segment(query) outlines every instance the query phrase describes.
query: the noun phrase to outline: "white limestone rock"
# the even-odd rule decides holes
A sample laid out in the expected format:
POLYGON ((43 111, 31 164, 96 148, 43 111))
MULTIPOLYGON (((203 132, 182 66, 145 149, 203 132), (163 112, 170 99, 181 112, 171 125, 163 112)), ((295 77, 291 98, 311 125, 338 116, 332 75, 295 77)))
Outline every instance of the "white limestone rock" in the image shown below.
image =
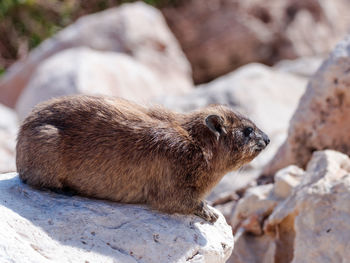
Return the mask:
POLYGON ((274 194, 277 198, 284 199, 288 197, 291 193, 292 191, 300 182, 305 173, 304 172, 301 168, 300 168, 296 166, 292 165, 283 169, 276 173, 275 177, 274 190, 274 194))
POLYGON ((251 220, 245 227, 241 217, 240 227, 235 235, 235 247, 229 262, 236 263, 277 263, 282 262, 301 263, 316 262, 320 263, 339 262, 350 262, 349 245, 350 228, 350 159, 347 155, 331 150, 315 152, 307 166, 306 171, 292 166, 277 173, 291 176, 294 174, 298 174, 294 179, 298 178, 300 182, 290 191, 290 195, 284 200, 279 197, 273 211, 262 220, 254 222, 254 215, 259 215, 261 204, 267 204, 276 190, 267 185, 270 190, 260 197, 255 204, 240 208, 240 211, 251 211, 244 216, 251 220), (249 235, 246 231, 251 229, 255 226, 262 226, 262 232, 249 231, 249 235))
POLYGON ((0 173, 15 171, 16 167, 15 166, 15 154, 16 136, 18 128, 18 121, 16 113, 12 110, 1 104, 0 105, 0 173))
POLYGON ((246 192, 243 198, 239 200, 236 208, 233 214, 230 224, 236 233, 238 228, 244 228, 245 231, 256 235, 260 235, 263 233, 261 228, 263 219, 267 216, 271 214, 275 206, 278 204, 276 200, 273 195, 273 184, 268 184, 249 188, 246 192))
POLYGON ((18 120, 15 111, 1 104, 0 105, 0 130, 2 130, 8 132, 12 132, 17 130, 18 126, 18 120))
POLYGON ((321 65, 323 62, 325 58, 324 56, 307 56, 291 60, 282 60, 273 65, 274 69, 280 72, 288 73, 303 77, 308 79, 312 77, 321 65))
POLYGON ((160 94, 169 94, 184 91, 187 86, 179 85, 178 89, 174 89, 174 82, 161 80, 157 72, 152 71, 150 68, 127 55, 122 53, 110 52, 103 52, 84 47, 65 50, 54 55, 41 63, 33 75, 17 101, 16 108, 20 119, 24 119, 33 107, 40 102, 50 99, 54 97, 76 94, 103 95, 116 96, 143 103, 151 98, 160 94))
POLYGON ((311 79, 290 122, 287 139, 264 169, 263 174, 272 176, 276 172, 287 165, 294 164, 300 167, 305 168, 314 151, 329 149, 337 150, 346 154, 350 155, 350 76, 349 72, 350 64, 350 34, 340 42, 311 79))
POLYGON ((256 235, 262 235, 263 231, 262 227, 266 218, 273 212, 275 207, 289 196, 290 196, 294 188, 299 185, 303 176, 305 176, 305 172, 297 166, 290 166, 279 171, 276 175, 274 184, 270 184, 255 186, 247 189, 244 196, 238 202, 231 219, 230 223, 235 232, 239 228, 243 228, 245 232, 252 233, 256 235))
POLYGON ((195 216, 173 215, 162 214, 139 205, 128 205, 79 197, 70 197, 49 192, 35 190, 21 182, 15 173, 0 175, 0 230, 0 262, 32 263, 51 262, 115 262, 126 263, 147 262, 151 263, 158 262, 226 262, 231 253, 233 246, 233 239, 231 227, 227 225, 222 215, 215 224, 210 224, 195 216))
POLYGON ((318 262, 322 263, 331 262, 350 262, 350 245, 349 241, 350 233, 350 159, 347 155, 334 151, 327 150, 314 153, 311 160, 308 164, 305 175, 302 181, 294 190, 292 194, 283 202, 278 205, 265 223, 265 230, 279 235, 280 250, 278 252, 282 258, 284 252, 292 256, 292 263, 297 263, 318 262))
MULTIPOLYGON (((285 262, 291 256, 283 251, 291 251, 281 247, 281 240, 285 243, 285 239, 284 232, 276 230, 272 235, 269 229, 264 228, 265 221, 286 198, 291 195, 293 191, 300 183, 305 174, 303 170, 295 166, 290 166, 279 171, 276 175, 274 184, 262 185, 250 188, 246 192, 245 196, 239 201, 230 221, 235 233, 235 247, 233 253, 228 263, 264 263, 285 262), (275 260, 280 257, 282 261, 275 260)), ((283 227, 286 227, 284 222, 283 227)))
POLYGON ((17 135, 13 132, 8 132, 1 129, 0 130, 0 173, 11 172, 16 171, 15 158, 16 136, 17 135))

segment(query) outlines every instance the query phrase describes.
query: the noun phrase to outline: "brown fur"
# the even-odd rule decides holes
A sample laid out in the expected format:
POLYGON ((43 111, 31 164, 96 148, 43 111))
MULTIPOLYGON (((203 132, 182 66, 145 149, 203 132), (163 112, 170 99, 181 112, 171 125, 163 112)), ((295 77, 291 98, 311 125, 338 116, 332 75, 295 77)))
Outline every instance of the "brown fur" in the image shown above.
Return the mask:
POLYGON ((177 212, 187 214, 194 213, 213 223, 218 217, 202 201, 203 197, 217 184, 224 174, 239 167, 253 159, 268 143, 268 138, 252 122, 223 106, 212 106, 187 114, 174 113, 163 108, 146 108, 122 99, 78 95, 55 99, 38 105, 25 120, 22 125, 18 136, 16 161, 19 174, 22 180, 35 187, 58 190, 71 189, 81 195, 127 203, 146 203, 155 209, 169 213, 177 212), (248 126, 254 129, 249 135, 246 130, 248 126))

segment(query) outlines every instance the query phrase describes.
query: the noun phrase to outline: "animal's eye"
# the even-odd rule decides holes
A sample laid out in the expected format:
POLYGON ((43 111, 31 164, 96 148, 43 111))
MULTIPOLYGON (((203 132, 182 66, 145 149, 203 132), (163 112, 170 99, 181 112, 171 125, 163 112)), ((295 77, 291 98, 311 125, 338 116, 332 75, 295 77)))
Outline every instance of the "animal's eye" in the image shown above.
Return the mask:
POLYGON ((252 127, 247 127, 245 128, 244 128, 243 132, 244 136, 248 137, 254 130, 252 127))

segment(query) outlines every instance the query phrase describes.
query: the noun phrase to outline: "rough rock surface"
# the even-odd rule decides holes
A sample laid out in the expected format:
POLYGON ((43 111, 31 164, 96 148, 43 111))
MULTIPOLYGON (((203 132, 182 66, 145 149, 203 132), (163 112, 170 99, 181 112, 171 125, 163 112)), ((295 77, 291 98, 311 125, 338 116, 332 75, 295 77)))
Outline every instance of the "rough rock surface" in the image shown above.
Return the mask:
POLYGON ((252 187, 247 190, 243 198, 239 200, 230 223, 235 233, 239 227, 243 227, 247 232, 252 233, 256 235, 262 235, 262 230, 260 225, 260 221, 272 212, 277 203, 276 199, 273 195, 273 184, 268 184, 260 186, 252 187))
MULTIPOLYGON (((348 253, 350 246, 348 239, 350 235, 350 159, 347 155, 331 150, 315 152, 308 164, 305 172, 292 166, 279 172, 280 177, 297 179, 300 183, 296 184, 289 180, 292 190, 287 198, 279 200, 277 205, 269 215, 259 220, 256 224, 262 226, 262 233, 255 233, 241 227, 237 232, 235 238, 235 247, 231 259, 227 262, 243 262, 247 263, 256 262, 274 263, 285 262, 299 263, 308 262, 350 262, 350 254, 348 253)), ((255 214, 259 214, 262 209, 251 209, 250 218, 255 214)), ((266 197, 265 204, 275 192, 271 191, 266 197)))
POLYGON ((291 194, 293 189, 299 184, 301 180, 304 175, 304 171, 300 168, 296 166, 292 165, 291 165, 277 172, 274 178, 274 189, 273 187, 274 192, 273 193, 277 199, 281 200, 286 198, 291 194))
POLYGON ((350 36, 349 36, 339 43, 330 56, 323 64, 308 84, 307 90, 301 99, 298 107, 290 123, 287 140, 281 147, 272 160, 265 168, 263 174, 272 175, 278 170, 290 164, 295 164, 304 168, 310 159, 313 151, 327 149, 333 149, 350 155, 350 76, 349 72, 350 64, 350 36))
MULTIPOLYGON (((58 34, 42 43, 39 47, 32 51, 26 59, 17 63, 10 68, 0 82, 0 102, 12 107, 14 106, 20 93, 25 87, 38 66, 42 61, 56 53, 69 48, 85 46, 95 50, 123 53, 129 56, 146 67, 157 75, 160 83, 168 82, 168 87, 172 87, 173 92, 190 89, 192 86, 191 71, 191 67, 180 48, 175 38, 168 28, 162 14, 156 9, 141 2, 130 4, 125 4, 117 8, 113 8, 105 11, 80 18, 77 22, 59 32, 58 34)), ((55 70, 63 70, 62 66, 55 70)), ((165 91, 169 90, 165 87, 165 91)))
POLYGON ((192 64, 195 83, 206 82, 226 73, 244 64, 255 61, 266 63, 270 65, 281 59, 291 59, 296 57, 323 54, 327 54, 340 39, 347 33, 350 23, 350 18, 347 13, 350 7, 349 1, 345 0, 322 1, 316 0, 272 0, 268 1, 260 0, 249 1, 231 0, 213 0, 204 2, 201 0, 194 0, 190 1, 182 1, 183 5, 173 8, 167 8, 163 11, 170 27, 178 39, 184 51, 192 64))
POLYGON ((15 140, 18 127, 18 122, 17 117, 14 111, 0 104, 0 162, 0 173, 15 171, 16 167, 15 166, 15 144, 16 144, 15 140))
MULTIPOLYGON (((329 151, 315 152, 307 167, 305 176, 299 186, 296 187, 292 195, 277 207, 274 212, 268 219, 265 224, 266 231, 278 231, 284 235, 283 239, 288 240, 295 235, 294 243, 293 262, 346 262, 350 261, 350 255, 348 252, 350 248, 350 244, 346 241, 350 235, 350 208, 349 204, 350 200, 350 161, 349 157, 338 152, 327 150, 329 151), (285 224, 287 220, 291 224, 285 224)), ((281 245, 291 245, 283 242, 281 245)))
POLYGON ((230 255, 233 247, 233 238, 231 228, 226 223, 221 214, 216 224, 210 224, 195 216, 172 215, 160 214, 143 206, 127 205, 78 197, 71 197, 35 190, 28 186, 21 183, 17 175, 13 173, 0 175, 0 212, 1 216, 0 255, 0 262, 30 263, 49 262, 151 262, 225 262, 230 255))
POLYGON ((264 225, 265 220, 272 214, 275 208, 289 196, 291 195, 292 191, 300 182, 305 173, 303 170, 295 166, 289 166, 279 171, 275 176, 275 184, 270 184, 257 186, 247 189, 245 194, 238 202, 233 214, 232 213, 229 221, 234 230, 235 238, 235 247, 228 263, 279 263, 288 261, 275 261, 275 256, 280 250, 278 237, 276 233, 268 234, 265 232, 264 225))
POLYGON ((239 200, 235 209, 229 221, 235 232, 240 228, 243 228, 245 232, 251 233, 255 235, 259 235, 263 234, 262 224, 266 217, 270 215, 276 206, 290 195, 293 189, 300 183, 302 176, 304 176, 304 171, 296 166, 289 166, 279 171, 275 176, 275 184, 269 184, 252 187, 247 189, 243 197, 239 200))

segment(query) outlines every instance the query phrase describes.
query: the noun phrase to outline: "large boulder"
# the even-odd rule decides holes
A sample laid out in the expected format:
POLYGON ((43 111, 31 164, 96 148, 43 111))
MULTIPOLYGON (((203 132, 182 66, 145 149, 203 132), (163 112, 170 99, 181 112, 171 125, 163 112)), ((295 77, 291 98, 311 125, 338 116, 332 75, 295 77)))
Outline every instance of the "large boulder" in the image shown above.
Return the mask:
MULTIPOLYGON (((292 166, 279 172, 279 184, 275 183, 272 188, 261 197, 257 203, 247 202, 252 199, 251 194, 242 199, 240 208, 235 212, 234 221, 239 223, 235 238, 236 242, 232 257, 228 262, 243 263, 263 262, 267 263, 290 262, 296 263, 311 262, 350 262, 350 254, 348 253, 350 246, 348 241, 350 234, 350 158, 342 153, 330 150, 315 152, 309 162, 305 171, 292 166), (277 193, 285 192, 282 196, 277 193), (276 202, 271 204, 271 199, 276 202), (286 184, 290 187, 285 188, 286 184)), ((265 188, 269 186, 258 186, 265 188)))
POLYGON ((305 167, 314 151, 326 149, 334 149, 350 155, 350 76, 349 72, 350 64, 350 35, 340 42, 310 81, 306 91, 301 99, 298 107, 291 120, 288 133, 288 137, 286 141, 280 148, 273 159, 265 168, 263 174, 272 175, 278 170, 290 164, 295 164, 301 167, 305 167))
POLYGON ((16 136, 18 128, 18 121, 17 116, 13 110, 8 108, 5 106, 0 104, 0 117, 1 115, 0 122, 0 173, 8 172, 16 170, 15 161, 15 152, 16 136))
POLYGON ((34 263, 45 262, 142 262, 226 262, 231 253, 233 246, 233 238, 231 228, 226 223, 222 215, 215 224, 208 223, 195 216, 173 215, 162 214, 142 206, 121 204, 110 202, 79 197, 70 197, 33 189, 21 183, 17 175, 13 173, 0 175, 0 212, 1 216, 0 255, 0 262, 34 263))
POLYGON ((42 101, 55 97, 73 94, 106 95, 122 97, 133 101, 144 102, 159 94, 173 94, 177 92, 183 92, 189 87, 183 84, 181 79, 171 81, 162 77, 144 64, 123 53, 109 52, 103 52, 84 47, 67 49, 52 56, 41 63, 32 75, 30 80, 17 101, 16 109, 20 119, 23 119, 35 105, 42 101))
POLYGON ((170 27, 178 39, 193 67, 193 75, 196 83, 206 82, 233 70, 242 65, 253 61, 266 63, 270 65, 282 59, 290 59, 302 56, 307 56, 319 54, 327 54, 348 30, 350 23, 350 18, 347 13, 350 7, 349 1, 343 0, 324 1, 314 0, 272 0, 268 1, 260 0, 248 1, 226 0, 212 0, 204 3, 200 0, 192 0, 190 1, 180 1, 179 6, 163 8, 163 12, 170 27))
MULTIPOLYGON (((102 12, 83 17, 73 24, 64 29, 51 38, 45 41, 29 54, 27 58, 13 65, 2 78, 0 82, 0 101, 6 105, 13 107, 22 91, 27 85, 32 75, 42 61, 55 54, 63 50, 78 47, 86 47, 103 52, 113 52, 126 54, 151 71, 158 77, 160 85, 165 83, 167 84, 163 91, 165 94, 170 88, 173 93, 188 90, 192 87, 191 68, 175 38, 168 28, 162 14, 156 9, 141 2, 130 4, 125 4, 117 8, 113 8, 102 12)), ((74 62, 70 60, 54 70, 59 71, 64 70, 64 66, 74 62)), ((137 74, 138 66, 131 74, 137 74)), ((142 86, 142 82, 137 84, 142 86)))

